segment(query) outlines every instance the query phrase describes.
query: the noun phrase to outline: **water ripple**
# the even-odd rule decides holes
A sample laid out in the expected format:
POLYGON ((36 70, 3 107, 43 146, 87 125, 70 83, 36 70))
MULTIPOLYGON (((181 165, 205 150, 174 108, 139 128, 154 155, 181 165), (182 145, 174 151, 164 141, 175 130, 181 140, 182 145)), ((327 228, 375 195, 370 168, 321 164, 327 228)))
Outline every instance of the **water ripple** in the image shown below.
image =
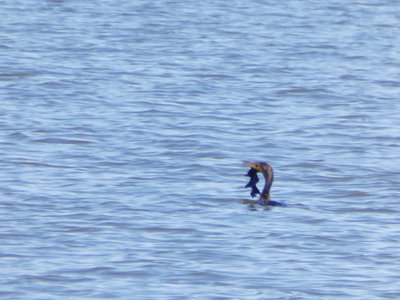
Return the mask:
POLYGON ((191 298, 196 299, 370 299, 399 298, 398 252, 399 144, 399 30, 396 4, 388 1, 357 1, 350 5, 342 0, 330 2, 272 1, 199 2, 153 1, 114 2, 107 0, 95 2, 47 1, 40 4, 28 1, 3 2, 0 81, 1 117, 0 123, 1 207, 1 297, 9 299, 110 299, 150 298, 165 299, 191 298), (287 203, 287 208, 248 207, 249 191, 243 188, 247 181, 243 160, 270 161, 276 172, 271 198, 287 203))

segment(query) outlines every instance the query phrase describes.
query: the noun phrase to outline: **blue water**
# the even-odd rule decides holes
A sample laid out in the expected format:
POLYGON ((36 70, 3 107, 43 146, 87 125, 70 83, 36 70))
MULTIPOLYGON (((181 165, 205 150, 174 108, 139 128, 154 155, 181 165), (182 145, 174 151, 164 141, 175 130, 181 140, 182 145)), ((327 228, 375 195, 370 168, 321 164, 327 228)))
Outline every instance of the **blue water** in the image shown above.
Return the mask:
POLYGON ((0 297, 7 299, 399 299, 400 173, 400 17, 398 3, 389 0, 327 1, 182 1, 10 1, 1 1, 0 36, 0 297), (271 193, 272 200, 285 202, 287 207, 252 207, 242 202, 250 198, 242 160, 267 161, 274 167, 275 180, 271 193))

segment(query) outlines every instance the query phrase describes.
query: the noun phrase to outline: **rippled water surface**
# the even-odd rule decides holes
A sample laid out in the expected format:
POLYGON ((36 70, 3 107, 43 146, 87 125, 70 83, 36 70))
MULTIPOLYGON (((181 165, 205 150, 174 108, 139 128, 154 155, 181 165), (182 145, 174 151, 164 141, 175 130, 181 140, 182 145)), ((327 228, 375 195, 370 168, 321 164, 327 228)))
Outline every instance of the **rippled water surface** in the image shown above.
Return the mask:
POLYGON ((1 1, 0 67, 0 219, 0 297, 7 299, 399 299, 400 173, 400 10, 397 2, 380 0, 337 1, 109 1, 6 1, 1 1), (271 199, 285 202, 288 207, 252 208, 242 202, 249 197, 242 160, 267 160, 276 170, 271 199))

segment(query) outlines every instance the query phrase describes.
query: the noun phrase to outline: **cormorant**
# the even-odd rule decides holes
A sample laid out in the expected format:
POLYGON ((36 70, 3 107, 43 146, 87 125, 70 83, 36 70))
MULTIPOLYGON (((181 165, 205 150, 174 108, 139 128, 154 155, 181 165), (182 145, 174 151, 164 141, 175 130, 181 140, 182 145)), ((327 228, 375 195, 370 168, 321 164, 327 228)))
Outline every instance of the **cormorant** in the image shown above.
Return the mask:
POLYGON ((251 196, 254 198, 256 194, 260 194, 259 203, 263 205, 278 206, 286 206, 286 204, 271 200, 270 194, 270 190, 274 179, 274 174, 272 166, 267 163, 263 162, 244 162, 244 165, 251 168, 246 176, 250 176, 250 180, 246 187, 251 187, 252 189, 251 196), (258 179, 257 172, 261 172, 263 174, 265 181, 265 185, 261 193, 261 195, 255 184, 259 181, 258 179))

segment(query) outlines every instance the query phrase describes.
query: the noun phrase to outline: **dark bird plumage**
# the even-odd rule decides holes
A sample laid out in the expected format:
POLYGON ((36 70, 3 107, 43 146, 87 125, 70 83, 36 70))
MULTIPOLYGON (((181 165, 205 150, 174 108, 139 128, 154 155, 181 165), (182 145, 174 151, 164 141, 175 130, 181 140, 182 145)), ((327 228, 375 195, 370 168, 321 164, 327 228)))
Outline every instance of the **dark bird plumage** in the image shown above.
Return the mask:
POLYGON ((246 186, 246 188, 250 187, 252 188, 251 195, 254 198, 258 193, 260 196, 259 203, 264 205, 279 206, 286 206, 286 204, 271 200, 270 194, 270 190, 274 179, 274 174, 272 166, 267 163, 263 162, 244 162, 244 165, 251 167, 246 176, 250 177, 250 181, 246 186), (263 189, 261 193, 258 189, 256 185, 259 180, 258 177, 257 172, 261 172, 263 175, 265 180, 265 184, 263 189))

